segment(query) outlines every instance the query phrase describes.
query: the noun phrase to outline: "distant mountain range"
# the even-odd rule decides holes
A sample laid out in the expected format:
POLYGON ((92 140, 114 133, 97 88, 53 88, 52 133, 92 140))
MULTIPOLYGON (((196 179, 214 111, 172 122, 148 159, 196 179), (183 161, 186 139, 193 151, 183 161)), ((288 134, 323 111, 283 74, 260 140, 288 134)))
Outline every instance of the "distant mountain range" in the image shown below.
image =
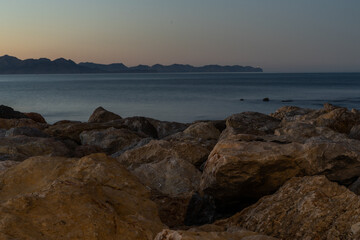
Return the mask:
POLYGON ((46 58, 21 60, 12 56, 5 55, 0 58, 0 74, 60 74, 83 73, 165 73, 178 72, 182 73, 187 72, 260 72, 264 71, 260 67, 242 66, 237 65, 231 66, 209 65, 198 67, 192 66, 190 65, 176 64, 165 66, 166 65, 157 64, 152 66, 140 65, 133 67, 128 67, 121 63, 105 64, 99 64, 87 62, 78 64, 72 61, 61 58, 52 61, 46 58))

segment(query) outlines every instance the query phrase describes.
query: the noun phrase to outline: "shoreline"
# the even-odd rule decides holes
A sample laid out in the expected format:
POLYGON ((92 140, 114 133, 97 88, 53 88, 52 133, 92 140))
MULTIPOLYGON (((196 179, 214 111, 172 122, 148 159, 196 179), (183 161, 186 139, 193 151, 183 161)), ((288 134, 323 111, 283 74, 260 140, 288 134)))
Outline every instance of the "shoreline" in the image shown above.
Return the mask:
POLYGON ((259 239, 298 239, 322 236, 335 237, 339 225, 344 240, 360 237, 360 232, 356 226, 360 220, 360 182, 360 112, 324 103, 323 108, 315 110, 291 106, 286 106, 269 115, 255 112, 244 112, 232 115, 223 120, 196 121, 188 124, 163 121, 139 116, 124 118, 101 107, 95 109, 87 122, 64 120, 49 125, 39 113, 23 113, 2 105, 0 111, 0 219, 5 223, 0 226, 0 237, 14 236, 31 237, 41 233, 48 239, 57 239, 55 236, 89 238, 78 233, 78 228, 87 228, 87 234, 102 236, 102 240, 125 237, 129 239, 164 239, 182 235, 192 239, 226 239, 244 236, 255 236, 259 239), (25 228, 23 224, 31 224, 32 228, 25 228))

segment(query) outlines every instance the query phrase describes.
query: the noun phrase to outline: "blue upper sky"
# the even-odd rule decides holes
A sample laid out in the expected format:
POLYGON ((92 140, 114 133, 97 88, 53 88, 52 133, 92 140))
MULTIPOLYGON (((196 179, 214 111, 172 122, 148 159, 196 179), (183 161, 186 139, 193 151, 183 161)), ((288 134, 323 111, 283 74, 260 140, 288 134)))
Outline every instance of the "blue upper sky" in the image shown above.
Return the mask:
POLYGON ((161 64, 186 63, 195 65, 214 64, 234 64, 260 66, 266 71, 277 72, 297 72, 360 71, 360 0, 354 0, 231 0, 104 0, 2 0, 0 4, 0 55, 7 54, 21 58, 40 57, 56 58, 61 57, 70 58, 76 61, 91 61, 104 63, 122 62, 128 65, 163 63, 161 64))

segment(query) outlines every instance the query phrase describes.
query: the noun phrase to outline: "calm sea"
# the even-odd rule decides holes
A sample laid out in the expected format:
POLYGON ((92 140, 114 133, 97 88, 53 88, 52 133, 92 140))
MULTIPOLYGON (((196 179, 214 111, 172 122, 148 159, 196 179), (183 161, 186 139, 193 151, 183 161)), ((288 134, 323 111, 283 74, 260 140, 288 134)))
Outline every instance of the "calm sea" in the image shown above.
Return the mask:
POLYGON ((232 114, 247 111, 256 111, 266 113, 273 112, 281 106, 290 105, 312 108, 320 108, 322 104, 328 102, 350 108, 360 108, 360 73, 287 74, 253 73, 215 73, 177 74, 101 74, 61 75, 0 75, 0 104, 7 105, 24 112, 32 111, 41 113, 50 123, 65 119, 86 121, 96 107, 101 106, 124 117, 133 116, 145 116, 163 120, 185 122, 206 119, 223 119, 232 114), (266 97, 270 98, 269 103, 261 100, 266 97))

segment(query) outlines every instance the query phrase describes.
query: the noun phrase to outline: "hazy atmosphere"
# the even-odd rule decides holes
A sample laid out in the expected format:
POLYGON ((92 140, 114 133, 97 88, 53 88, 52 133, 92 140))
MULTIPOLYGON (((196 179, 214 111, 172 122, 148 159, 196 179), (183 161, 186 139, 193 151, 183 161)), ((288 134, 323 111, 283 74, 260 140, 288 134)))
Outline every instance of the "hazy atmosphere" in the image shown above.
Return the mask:
POLYGON ((108 0, 102 1, 86 0, 64 1, 34 0, 19 0, 15 1, 5 0, 0 3, 0 55, 9 54, 23 59, 46 57, 52 59, 63 57, 77 62, 88 61, 101 63, 122 62, 127 65, 186 63, 196 65, 214 64, 231 65, 237 64, 242 65, 260 66, 267 72, 360 72, 360 27, 360 2, 356 0, 339 1, 335 0, 300 1, 278 0, 271 1, 249 0, 198 0, 194 1, 184 0, 180 1, 158 0, 108 0))

